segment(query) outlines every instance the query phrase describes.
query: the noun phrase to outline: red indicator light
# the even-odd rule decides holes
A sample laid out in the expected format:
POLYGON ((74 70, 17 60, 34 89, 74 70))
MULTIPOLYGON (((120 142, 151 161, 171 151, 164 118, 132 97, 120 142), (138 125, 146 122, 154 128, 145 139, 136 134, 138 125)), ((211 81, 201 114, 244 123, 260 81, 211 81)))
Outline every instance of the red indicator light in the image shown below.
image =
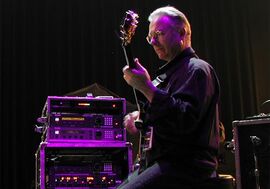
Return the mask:
POLYGON ((78 179, 78 177, 73 177, 73 180, 77 181, 78 179))
POLYGON ((90 103, 86 103, 80 102, 82 103, 78 103, 79 106, 90 106, 90 103))
POLYGON ((87 182, 95 180, 94 179, 94 177, 90 176, 87 177, 87 182))

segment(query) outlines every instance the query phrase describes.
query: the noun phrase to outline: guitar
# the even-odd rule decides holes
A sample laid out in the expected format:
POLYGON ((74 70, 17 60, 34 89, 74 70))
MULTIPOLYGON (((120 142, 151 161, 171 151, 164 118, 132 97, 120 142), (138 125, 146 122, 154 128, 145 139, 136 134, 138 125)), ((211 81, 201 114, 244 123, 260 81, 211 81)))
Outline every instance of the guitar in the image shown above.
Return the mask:
MULTIPOLYGON (((124 54, 126 62, 127 65, 131 68, 135 68, 136 66, 134 62, 134 61, 131 50, 131 41, 133 36, 134 36, 136 28, 137 28, 138 21, 137 19, 139 18, 138 14, 131 10, 127 10, 122 25, 120 25, 120 38, 122 42, 122 44, 121 44, 124 54)), ((140 111, 141 113, 139 102, 138 104, 138 100, 136 90, 137 89, 133 88, 134 95, 137 108, 140 114, 140 111)), ((138 119, 137 119, 135 123, 136 127, 138 126, 140 129, 142 126, 142 122, 139 118, 141 116, 138 116, 138 119)))
MULTIPOLYGON (((129 10, 126 13, 124 20, 122 25, 120 25, 120 38, 122 41, 122 46, 125 57, 126 63, 130 68, 135 68, 136 66, 134 62, 131 50, 131 41, 137 27, 138 21, 137 19, 139 18, 138 14, 133 11, 129 10)), ((140 133, 139 144, 139 148, 137 156, 137 158, 134 169, 140 168, 145 166, 147 164, 146 159, 146 152, 151 149, 152 145, 153 128, 151 127, 143 127, 143 123, 139 116, 138 117, 136 121, 135 119, 135 125, 137 129, 138 129, 140 133)), ((133 88, 134 95, 138 111, 139 111, 139 115, 141 111, 136 92, 137 91, 133 88)))

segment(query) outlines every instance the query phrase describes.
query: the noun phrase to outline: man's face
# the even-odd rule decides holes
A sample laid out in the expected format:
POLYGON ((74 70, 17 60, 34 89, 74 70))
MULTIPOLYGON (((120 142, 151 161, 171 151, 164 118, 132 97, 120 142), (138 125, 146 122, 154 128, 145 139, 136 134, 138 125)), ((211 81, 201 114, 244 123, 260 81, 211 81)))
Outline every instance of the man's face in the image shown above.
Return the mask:
POLYGON ((156 53, 161 60, 170 61, 178 54, 181 52, 180 42, 181 38, 180 33, 171 19, 167 16, 160 16, 152 21, 149 26, 149 29, 148 40, 151 44, 153 47, 156 53))

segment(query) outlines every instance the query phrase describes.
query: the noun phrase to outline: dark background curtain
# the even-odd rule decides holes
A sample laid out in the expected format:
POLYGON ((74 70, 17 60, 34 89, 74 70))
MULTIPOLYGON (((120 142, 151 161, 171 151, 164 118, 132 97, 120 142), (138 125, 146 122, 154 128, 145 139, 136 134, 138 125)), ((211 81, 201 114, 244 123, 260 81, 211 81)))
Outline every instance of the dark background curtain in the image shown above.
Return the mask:
MULTIPOLYGON (((161 64, 145 39, 148 32, 147 18, 149 13, 158 7, 170 4, 175 6, 184 12, 191 22, 192 29, 193 47, 201 58, 206 60, 215 68, 220 79, 221 87, 221 118, 226 130, 227 141, 232 139, 232 121, 241 119, 261 112, 260 105, 270 97, 269 77, 270 69, 270 1, 266 0, 255 1, 251 0, 201 1, 192 0, 188 1, 181 0, 173 1, 149 0, 134 1, 119 0, 0 0, 0 95, 1 101, 0 116, 0 159, 1 165, 0 179, 1 189, 32 188, 35 172, 35 153, 40 141, 40 135, 34 131, 34 125, 37 117, 39 117, 47 96, 60 95, 97 83, 105 87, 130 101, 134 102, 131 88, 122 79, 122 68, 125 64, 120 42, 116 34, 126 10, 132 9, 140 13, 139 24, 132 44, 134 56, 139 57, 143 65, 153 74, 155 69, 161 64)), ((230 162, 228 170, 234 171, 233 161, 230 162)))

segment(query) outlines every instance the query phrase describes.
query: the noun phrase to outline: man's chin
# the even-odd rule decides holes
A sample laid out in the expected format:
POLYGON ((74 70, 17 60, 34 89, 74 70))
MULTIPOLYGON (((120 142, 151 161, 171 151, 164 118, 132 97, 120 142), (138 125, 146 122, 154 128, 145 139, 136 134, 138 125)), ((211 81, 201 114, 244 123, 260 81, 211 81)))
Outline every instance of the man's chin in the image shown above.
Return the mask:
POLYGON ((167 61, 166 55, 165 57, 164 54, 158 54, 159 59, 162 60, 167 61))

